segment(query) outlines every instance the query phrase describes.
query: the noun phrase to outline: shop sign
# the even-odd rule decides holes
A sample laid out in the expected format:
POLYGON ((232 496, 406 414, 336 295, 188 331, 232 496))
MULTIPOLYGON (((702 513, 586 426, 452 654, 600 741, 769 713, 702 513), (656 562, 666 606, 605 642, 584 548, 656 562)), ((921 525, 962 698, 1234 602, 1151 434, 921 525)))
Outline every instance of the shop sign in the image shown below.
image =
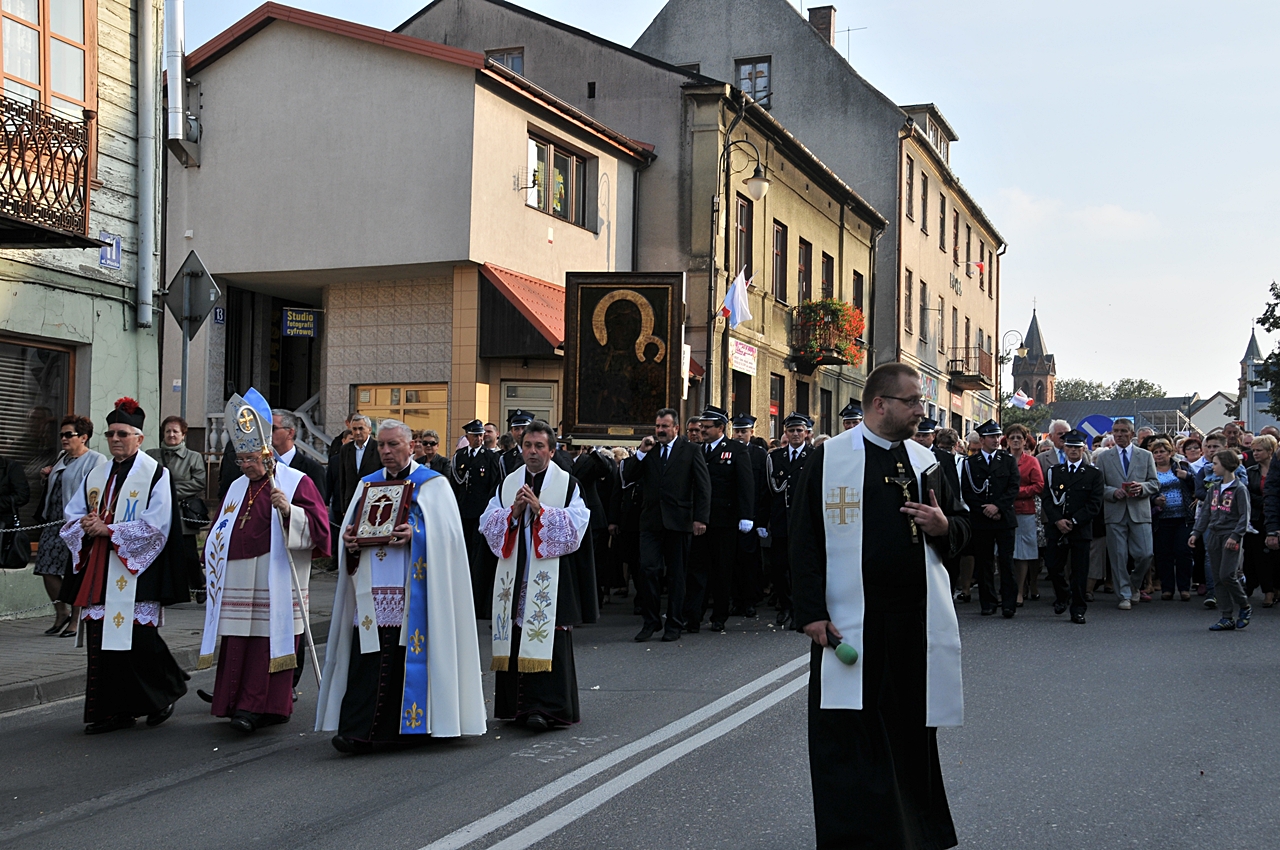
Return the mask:
POLYGON ((756 347, 736 339, 731 339, 729 353, 731 369, 754 377, 757 372, 757 363, 758 351, 756 347))
POLYGON ((316 316, 317 310, 303 310, 285 307, 282 311, 282 335, 286 337, 302 337, 315 338, 317 322, 316 316))

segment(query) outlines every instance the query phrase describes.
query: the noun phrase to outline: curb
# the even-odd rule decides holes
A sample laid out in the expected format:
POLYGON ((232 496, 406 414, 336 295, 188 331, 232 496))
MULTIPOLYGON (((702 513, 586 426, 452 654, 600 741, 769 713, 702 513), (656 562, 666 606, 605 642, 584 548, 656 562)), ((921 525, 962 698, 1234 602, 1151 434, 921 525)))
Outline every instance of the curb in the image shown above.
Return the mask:
MULTIPOLYGON (((0 715, 82 695, 85 690, 85 672, 73 672, 0 687, 0 715)), ((194 672, 199 656, 199 646, 194 646, 171 651, 176 662, 186 673, 194 672)), ((312 632, 317 648, 324 646, 329 632, 330 620, 326 619, 312 625, 312 632)))

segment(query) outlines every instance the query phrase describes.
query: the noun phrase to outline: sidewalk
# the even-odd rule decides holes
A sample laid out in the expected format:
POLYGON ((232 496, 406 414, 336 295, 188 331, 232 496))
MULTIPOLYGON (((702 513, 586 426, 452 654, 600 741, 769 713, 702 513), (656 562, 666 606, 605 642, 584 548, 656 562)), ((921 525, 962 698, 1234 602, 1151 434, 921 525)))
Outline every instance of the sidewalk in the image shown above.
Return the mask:
MULTIPOLYGON (((32 619, 0 621, 0 714, 83 694, 86 675, 85 649, 76 647, 74 638, 49 637, 42 633, 54 622, 51 611, 49 616, 32 619)), ((160 631, 176 661, 184 670, 193 671, 198 659, 205 614, 204 605, 188 603, 165 609, 165 624, 160 631)), ((310 617, 312 632, 318 646, 326 641, 337 578, 336 573, 313 572, 310 581, 310 617)))

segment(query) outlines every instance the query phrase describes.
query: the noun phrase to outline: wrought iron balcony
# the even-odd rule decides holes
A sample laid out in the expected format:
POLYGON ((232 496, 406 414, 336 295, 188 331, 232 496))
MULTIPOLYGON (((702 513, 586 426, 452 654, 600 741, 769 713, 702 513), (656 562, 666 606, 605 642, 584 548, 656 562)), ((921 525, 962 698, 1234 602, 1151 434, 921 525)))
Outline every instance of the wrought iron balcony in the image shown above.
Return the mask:
POLYGON ((790 341, 797 370, 806 375, 811 374, 820 366, 860 365, 863 360, 860 335, 865 326, 861 312, 847 303, 831 299, 805 302, 795 308, 790 341))
POLYGON ((978 347, 951 348, 948 366, 951 388, 956 391, 991 389, 994 385, 994 359, 992 354, 978 347))
POLYGON ((75 120, 39 104, 0 95, 0 247, 97 247, 102 243, 89 237, 90 116, 75 120))

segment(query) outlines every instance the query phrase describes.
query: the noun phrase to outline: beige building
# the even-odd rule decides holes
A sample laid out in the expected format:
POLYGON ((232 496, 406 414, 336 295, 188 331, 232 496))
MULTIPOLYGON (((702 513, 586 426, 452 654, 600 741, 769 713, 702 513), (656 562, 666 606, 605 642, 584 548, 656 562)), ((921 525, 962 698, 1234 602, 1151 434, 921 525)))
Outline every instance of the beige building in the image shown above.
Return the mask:
MULTIPOLYGON (((558 420, 562 364, 564 273, 632 270, 634 174, 654 158, 651 149, 608 128, 480 54, 268 3, 187 58, 189 89, 198 91, 199 167, 184 167, 168 158, 167 260, 172 268, 194 249, 224 289, 223 301, 192 342, 189 407, 207 418, 211 451, 220 448, 220 413, 229 394, 256 385, 274 406, 303 410, 313 429, 337 435, 348 411, 401 418, 416 428, 435 427, 450 447, 470 418, 503 423, 506 411, 517 406, 558 420)), ((178 377, 181 333, 171 321, 165 347, 165 384, 178 377)), ((177 409, 176 392, 164 407, 177 409)))
MULTIPOLYGON (((860 319, 869 302, 873 249, 886 221, 757 104, 726 84, 689 84, 685 88, 691 138, 691 209, 718 212, 715 248, 716 286, 709 294, 705 262, 697 268, 697 256, 705 257, 712 236, 706 218, 694 214, 689 239, 695 264, 686 281, 689 338, 695 357, 708 365, 702 394, 709 403, 722 404, 732 413, 749 412, 758 415, 757 434, 781 437, 781 421, 792 409, 807 413, 815 422, 815 433, 835 434, 840 430, 839 411, 850 398, 860 398, 867 370, 860 337, 805 329, 800 312, 836 302, 851 306, 860 319), (747 298, 751 319, 726 333, 726 318, 719 313, 729 285, 740 269, 751 282, 747 298), (755 200, 747 183, 758 163, 770 183, 766 195, 755 200), (709 308, 713 312, 710 354, 706 335, 709 308)), ((831 313, 818 310, 819 321, 831 313)))
POLYGON ((900 131, 901 188, 899 195, 899 317, 897 332, 899 359, 921 370, 927 414, 943 427, 953 427, 963 436, 985 420, 997 418, 996 387, 999 351, 1000 255, 1005 242, 950 169, 949 146, 957 137, 933 104, 901 107, 911 119, 900 131))

